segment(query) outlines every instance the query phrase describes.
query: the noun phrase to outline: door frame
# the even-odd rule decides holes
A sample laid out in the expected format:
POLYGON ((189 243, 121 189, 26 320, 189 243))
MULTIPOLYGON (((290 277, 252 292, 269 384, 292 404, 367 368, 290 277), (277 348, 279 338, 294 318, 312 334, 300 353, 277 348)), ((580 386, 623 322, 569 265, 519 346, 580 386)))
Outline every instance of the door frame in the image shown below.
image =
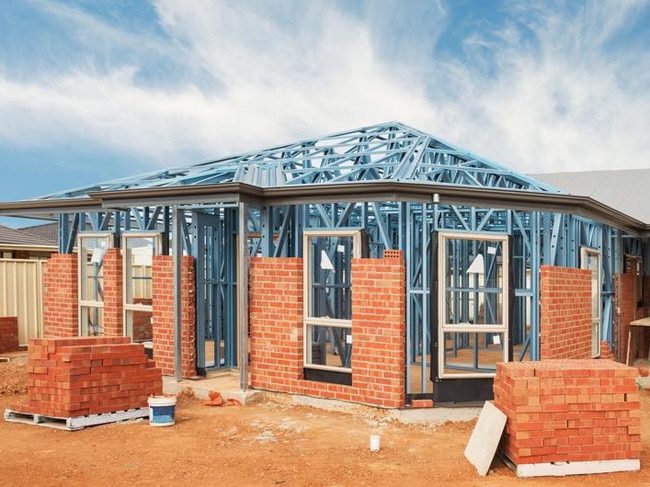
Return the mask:
POLYGON ((509 235, 500 233, 442 231, 432 237, 431 254, 432 269, 431 276, 432 281, 430 301, 431 315, 431 354, 432 360, 431 379, 434 383, 434 402, 439 403, 474 402, 492 399, 493 395, 492 389, 495 372, 481 372, 461 374, 444 374, 445 343, 444 338, 445 333, 450 332, 486 333, 493 332, 501 333, 503 337, 503 357, 506 362, 512 360, 512 349, 511 340, 513 312, 514 292, 511 275, 512 271, 512 247, 509 235), (441 321, 447 312, 445 296, 445 241, 449 239, 476 240, 484 242, 500 242, 502 246, 502 293, 503 301, 501 306, 502 318, 500 328, 493 325, 456 325, 450 330, 448 323, 441 321))
POLYGON ((205 375, 208 369, 227 369, 236 368, 238 363, 238 295, 237 291, 238 281, 238 257, 237 214, 238 208, 217 209, 218 213, 214 214, 192 211, 192 222, 194 242, 193 250, 196 266, 196 367, 199 375, 205 375), (214 361, 209 366, 206 359, 206 341, 207 328, 210 322, 213 322, 214 343, 214 361), (219 274, 210 278, 206 278, 206 270, 210 264, 219 274), (209 226, 214 233, 210 242, 206 242, 206 230, 209 226), (220 313, 221 307, 225 309, 226 317, 218 316, 209 317, 210 313, 220 313), (215 296, 208 296, 206 292, 207 288, 214 288, 215 296), (226 320, 225 333, 221 334, 222 319, 226 320), (215 305, 209 306, 213 297, 217 301, 215 305), (224 341, 224 350, 222 355, 220 345, 224 341))

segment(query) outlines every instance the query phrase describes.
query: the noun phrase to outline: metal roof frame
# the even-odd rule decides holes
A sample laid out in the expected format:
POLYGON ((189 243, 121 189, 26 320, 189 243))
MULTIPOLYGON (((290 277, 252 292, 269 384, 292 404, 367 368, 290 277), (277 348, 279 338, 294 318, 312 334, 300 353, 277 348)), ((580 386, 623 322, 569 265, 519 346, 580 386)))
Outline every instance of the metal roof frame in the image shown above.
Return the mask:
POLYGON ((418 130, 396 121, 338 133, 319 139, 313 139, 223 158, 186 167, 156 171, 47 195, 34 200, 0 203, 0 215, 53 219, 59 214, 127 209, 134 206, 191 205, 247 202, 254 205, 269 204, 273 205, 357 201, 404 201, 433 202, 434 194, 439 203, 470 205, 492 208, 527 209, 572 213, 597 220, 634 234, 645 235, 650 232, 649 225, 589 197, 570 195, 552 186, 471 154, 418 130))

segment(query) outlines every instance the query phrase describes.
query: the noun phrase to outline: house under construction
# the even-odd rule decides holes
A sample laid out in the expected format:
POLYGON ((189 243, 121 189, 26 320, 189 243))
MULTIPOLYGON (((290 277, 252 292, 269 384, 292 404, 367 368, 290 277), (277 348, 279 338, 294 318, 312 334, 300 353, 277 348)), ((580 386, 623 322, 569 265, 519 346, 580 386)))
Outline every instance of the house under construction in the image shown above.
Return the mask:
MULTIPOLYGON (((59 250, 50 260, 45 277, 45 336, 124 335, 143 343, 164 373, 178 378, 204 375, 213 369, 238 370, 241 387, 309 395, 394 408, 424 400, 435 405, 490 399, 497 362, 610 357, 627 362, 629 322, 645 315, 649 286, 645 284, 649 224, 588 196, 575 195, 487 160, 400 123, 390 122, 184 167, 162 170, 65 191, 29 201, 0 203, 0 215, 59 220, 59 250)), ((649 348, 637 337, 631 356, 649 348)))

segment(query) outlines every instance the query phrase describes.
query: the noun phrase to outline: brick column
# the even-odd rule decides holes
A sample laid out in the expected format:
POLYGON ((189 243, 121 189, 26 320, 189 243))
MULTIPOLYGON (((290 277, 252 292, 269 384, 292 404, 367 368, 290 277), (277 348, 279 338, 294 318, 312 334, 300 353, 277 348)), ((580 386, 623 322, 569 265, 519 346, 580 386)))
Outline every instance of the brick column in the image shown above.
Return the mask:
POLYGON ((352 310, 354 347, 352 357, 352 365, 353 373, 352 384, 364 398, 362 402, 389 408, 402 408, 405 404, 405 264, 400 251, 390 251, 384 259, 353 259, 352 264, 352 310))
MULTIPOLYGON (((632 265, 628 261, 625 273, 616 276, 620 279, 621 289, 621 295, 617 297, 617 306, 621 311, 621 335, 620 339, 621 345, 621 361, 624 362, 627 355, 629 324, 632 321, 648 316, 646 310, 649 304, 650 292, 648 288, 648 278, 644 278, 643 291, 643 307, 639 307, 635 295, 635 285, 637 277, 632 265)), ((644 327, 632 328, 632 347, 630 350, 630 365, 632 365, 637 358, 647 358, 649 345, 648 338, 648 330, 644 327)), ((616 290, 617 294, 619 290, 617 286, 616 290)))
POLYGON ((303 262, 301 258, 266 258, 256 257, 251 259, 250 279, 250 362, 251 383, 253 387, 270 390, 280 390, 286 392, 297 392, 296 387, 303 374, 303 262))
MULTIPOLYGON (((174 339, 173 334, 174 312, 174 288, 173 257, 159 255, 153 257, 152 281, 153 297, 153 331, 154 359, 164 375, 174 375, 174 339)), ((181 331, 182 335, 181 350, 181 369, 183 377, 191 377, 196 375, 196 328, 194 259, 189 256, 183 256, 181 266, 181 331)))
POLYGON ((0 317, 0 353, 11 352, 19 350, 18 325, 17 317, 0 317))
POLYGON ((540 356, 541 360, 550 359, 586 359, 591 357, 591 271, 583 269, 549 266, 541 266, 540 309, 540 356))
POLYGON ((104 305, 103 314, 104 334, 107 336, 122 336, 124 331, 123 324, 123 263, 120 249, 116 248, 109 248, 106 252, 103 258, 103 277, 104 305))
POLYGON ((44 277, 44 337, 73 337, 79 335, 78 312, 78 254, 53 254, 50 258, 46 267, 44 277))

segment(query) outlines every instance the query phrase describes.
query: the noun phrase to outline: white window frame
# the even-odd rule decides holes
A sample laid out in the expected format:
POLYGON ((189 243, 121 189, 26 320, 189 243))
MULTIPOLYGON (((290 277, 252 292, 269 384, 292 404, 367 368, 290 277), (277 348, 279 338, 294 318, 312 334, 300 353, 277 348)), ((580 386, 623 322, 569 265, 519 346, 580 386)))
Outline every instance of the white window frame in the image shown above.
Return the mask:
POLYGON ((352 258, 354 259, 361 258, 362 253, 361 248, 361 229, 314 229, 303 231, 303 249, 304 253, 303 264, 303 295, 304 301, 303 332, 303 365, 305 368, 325 370, 340 372, 352 372, 352 368, 322 365, 308 363, 308 347, 311 347, 309 328, 311 326, 322 326, 344 328, 351 330, 352 326, 353 320, 316 317, 310 316, 312 305, 312 282, 311 265, 312 253, 309 238, 328 237, 352 237, 353 241, 352 258))
POLYGON ((504 234, 479 233, 438 232, 438 277, 439 281, 438 290, 438 299, 439 341, 442 345, 438 347, 439 378, 446 378, 460 379, 469 378, 487 378, 496 376, 496 372, 473 372, 450 374, 445 372, 445 333, 487 333, 500 334, 502 338, 503 361, 507 361, 507 353, 509 346, 509 265, 509 236, 504 234), (448 323, 446 319, 448 315, 447 302, 445 298, 446 286, 446 275, 445 260, 446 252, 444 244, 448 239, 463 240, 478 240, 488 242, 499 242, 502 246, 502 300, 501 309, 502 315, 501 324, 484 325, 478 324, 448 323))
POLYGON ((146 305, 138 303, 134 303, 130 302, 128 293, 131 283, 130 278, 128 256, 128 240, 136 238, 150 238, 154 239, 154 251, 153 255, 159 255, 161 248, 161 236, 159 232, 136 232, 132 233, 124 233, 122 237, 123 282, 123 335, 132 337, 133 332, 132 325, 129 326, 127 317, 129 312, 138 311, 149 312, 153 313, 153 305, 146 305))
POLYGON ((104 305, 104 301, 83 299, 85 287, 87 263, 86 263, 83 244, 83 240, 90 239, 98 239, 107 241, 104 253, 101 257, 103 261, 106 251, 112 247, 112 234, 105 232, 98 232, 96 233, 80 233, 77 238, 78 258, 78 289, 79 293, 78 306, 78 332, 79 336, 94 336, 89 334, 90 331, 84 319, 84 310, 98 309, 102 316, 101 321, 103 326, 104 320, 103 313, 104 305))
MULTIPOLYGON (((591 354, 592 358, 599 357, 601 352, 600 347, 601 325, 602 291, 601 273, 602 259, 602 254, 598 249, 590 247, 580 247, 581 257, 581 268, 587 270, 591 270, 587 263, 587 257, 592 256, 596 257, 598 263, 596 272, 597 276, 596 282, 598 288, 596 297, 598 305, 596 308, 598 311, 597 316, 593 316, 594 303, 593 286, 592 289, 590 312, 591 316, 591 354), (597 332, 594 336, 595 328, 597 332)), ((593 285, 593 274, 589 279, 593 285)))

